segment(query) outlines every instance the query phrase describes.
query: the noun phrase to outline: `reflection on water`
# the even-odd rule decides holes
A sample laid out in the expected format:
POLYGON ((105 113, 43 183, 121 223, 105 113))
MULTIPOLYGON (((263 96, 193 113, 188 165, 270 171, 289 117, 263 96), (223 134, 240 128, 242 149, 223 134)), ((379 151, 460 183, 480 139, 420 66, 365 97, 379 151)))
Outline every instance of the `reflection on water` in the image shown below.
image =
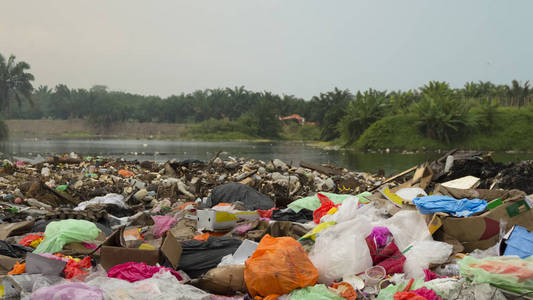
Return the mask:
MULTIPOLYGON (((360 152, 327 150, 311 147, 302 143, 274 142, 213 142, 179 141, 129 140, 70 140, 59 139, 55 140, 13 140, 0 143, 0 150, 6 158, 26 158, 31 159, 41 155, 45 157, 49 155, 75 152, 82 155, 98 155, 114 157, 121 157, 128 160, 154 160, 162 162, 172 159, 181 160, 193 158, 203 160, 208 160, 219 151, 224 151, 230 156, 252 158, 266 161, 276 158, 296 164, 303 160, 314 163, 328 163, 354 170, 369 172, 376 172, 382 168, 388 175, 396 173, 428 160, 435 159, 443 155, 435 152, 427 153, 408 154, 390 153, 364 153, 360 152)), ((506 162, 527 159, 533 159, 533 153, 508 154, 504 153, 495 153, 496 160, 506 162)))

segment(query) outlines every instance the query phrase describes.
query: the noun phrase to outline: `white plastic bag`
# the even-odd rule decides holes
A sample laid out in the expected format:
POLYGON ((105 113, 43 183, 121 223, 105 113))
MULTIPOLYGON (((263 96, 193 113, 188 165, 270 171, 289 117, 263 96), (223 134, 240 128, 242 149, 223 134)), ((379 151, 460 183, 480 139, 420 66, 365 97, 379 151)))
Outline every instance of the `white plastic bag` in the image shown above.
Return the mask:
POLYGON ((365 204, 359 207, 359 197, 354 196, 348 198, 343 201, 341 206, 339 206, 337 212, 331 215, 326 215, 321 218, 320 222, 323 223, 334 221, 332 222, 341 223, 346 222, 354 219, 361 215, 363 215, 369 219, 374 222, 382 219, 381 214, 382 216, 385 212, 374 207, 373 203, 365 204))
POLYGON ((412 247, 403 255, 407 258, 404 264, 404 272, 407 276, 407 278, 424 278, 425 274, 422 270, 429 268, 429 264, 440 264, 446 262, 450 256, 453 250, 453 246, 444 242, 425 240, 413 242, 412 247))
POLYGON ((321 283, 330 283, 345 276, 360 273, 372 266, 372 261, 365 237, 370 234, 372 227, 368 218, 361 216, 353 220, 335 225, 324 230, 318 235, 314 246, 309 255, 312 262, 319 271, 319 277, 318 281, 321 283))
POLYGON ((86 201, 79 203, 77 207, 74 208, 74 210, 85 210, 87 206, 91 205, 102 204, 114 204, 123 208, 127 207, 126 206, 124 202, 124 196, 123 196, 119 194, 111 193, 104 196, 96 197, 88 201, 86 201))
POLYGON ((373 223, 371 227, 378 226, 382 226, 387 227, 394 237, 394 242, 402 252, 413 243, 417 241, 428 240, 432 241, 433 240, 423 216, 414 210, 401 210, 392 217, 383 221, 373 223))

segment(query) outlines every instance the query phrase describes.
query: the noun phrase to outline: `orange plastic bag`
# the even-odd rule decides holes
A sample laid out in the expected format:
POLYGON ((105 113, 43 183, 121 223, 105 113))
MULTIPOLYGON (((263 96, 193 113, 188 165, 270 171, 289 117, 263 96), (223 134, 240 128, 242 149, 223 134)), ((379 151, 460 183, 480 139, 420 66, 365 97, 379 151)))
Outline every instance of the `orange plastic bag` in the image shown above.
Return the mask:
POLYGON ((134 177, 135 175, 136 174, 128 170, 127 170, 122 169, 118 171, 118 174, 124 177, 134 177))
POLYGON ((246 260, 245 265, 244 277, 249 293, 254 297, 257 295, 264 296, 289 294, 292 290, 315 285, 318 279, 318 271, 312 263, 301 245, 295 239, 288 237, 283 237, 275 238, 267 234, 261 240, 256 250, 251 257, 246 260))
POLYGON ((8 272, 8 275, 16 275, 25 273, 25 263, 20 264, 19 262, 15 262, 17 263, 14 265, 12 270, 8 272))

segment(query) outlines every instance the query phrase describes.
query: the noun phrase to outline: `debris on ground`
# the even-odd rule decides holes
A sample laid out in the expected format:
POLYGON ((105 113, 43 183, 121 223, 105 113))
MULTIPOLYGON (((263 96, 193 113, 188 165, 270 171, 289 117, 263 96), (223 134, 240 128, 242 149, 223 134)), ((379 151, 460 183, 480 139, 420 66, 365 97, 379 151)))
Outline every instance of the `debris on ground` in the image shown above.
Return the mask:
POLYGON ((160 163, 149 161, 130 161, 100 157, 81 157, 74 153, 49 158, 37 163, 4 160, 0 162, 0 289, 3 299, 241 299, 533 299, 533 205, 529 195, 533 193, 533 161, 504 164, 494 162, 490 154, 452 150, 437 160, 419 165, 388 178, 327 165, 304 162, 294 165, 276 159, 268 161, 216 156, 206 162, 193 159, 160 163))

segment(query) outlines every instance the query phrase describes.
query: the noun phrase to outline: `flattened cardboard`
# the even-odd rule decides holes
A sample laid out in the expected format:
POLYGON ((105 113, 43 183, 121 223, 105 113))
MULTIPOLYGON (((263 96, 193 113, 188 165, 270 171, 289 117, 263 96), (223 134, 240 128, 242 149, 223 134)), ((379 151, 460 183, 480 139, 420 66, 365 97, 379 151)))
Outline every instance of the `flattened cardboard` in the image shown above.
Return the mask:
POLYGON ((14 235, 19 235, 24 234, 30 232, 34 224, 34 221, 22 221, 24 222, 10 223, 6 223, 0 224, 0 240, 4 240, 8 237, 14 235))
POLYGON ((144 250, 133 248, 125 248, 121 246, 122 234, 124 227, 122 227, 109 236, 103 244, 101 248, 100 263, 104 268, 107 271, 114 266, 128 262, 142 262, 150 265, 154 265, 158 263, 162 263, 165 257, 176 270, 177 266, 178 266, 182 251, 181 245, 169 231, 164 238, 160 249, 156 250, 144 250))

